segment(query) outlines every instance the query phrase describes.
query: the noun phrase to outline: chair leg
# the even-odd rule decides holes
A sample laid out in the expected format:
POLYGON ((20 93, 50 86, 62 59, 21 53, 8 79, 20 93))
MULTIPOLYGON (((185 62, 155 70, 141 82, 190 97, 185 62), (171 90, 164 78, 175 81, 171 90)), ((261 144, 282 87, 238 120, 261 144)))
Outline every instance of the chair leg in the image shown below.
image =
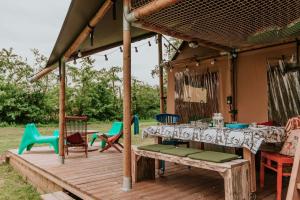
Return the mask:
POLYGON ((26 147, 26 151, 30 151, 32 148, 34 144, 33 142, 32 144, 31 144, 26 147))
POLYGON ((278 163, 277 168, 277 193, 276 198, 277 200, 281 200, 282 190, 282 184, 283 168, 282 163, 278 163))
POLYGON ((124 148, 122 144, 118 142, 119 143, 115 143, 117 144, 122 148, 124 148))
POLYGON ((123 153, 122 152, 115 144, 111 143, 109 144, 116 149, 119 153, 123 153))
POLYGON ((107 143, 107 145, 103 148, 99 151, 102 152, 110 148, 111 146, 111 145, 107 143))
POLYGON ((68 156, 69 151, 68 153, 68 146, 64 147, 66 148, 66 153, 68 156))
POLYGON ((262 188, 263 190, 264 186, 264 181, 265 175, 265 171, 264 160, 263 162, 264 158, 262 157, 261 156, 260 169, 260 188, 262 188))

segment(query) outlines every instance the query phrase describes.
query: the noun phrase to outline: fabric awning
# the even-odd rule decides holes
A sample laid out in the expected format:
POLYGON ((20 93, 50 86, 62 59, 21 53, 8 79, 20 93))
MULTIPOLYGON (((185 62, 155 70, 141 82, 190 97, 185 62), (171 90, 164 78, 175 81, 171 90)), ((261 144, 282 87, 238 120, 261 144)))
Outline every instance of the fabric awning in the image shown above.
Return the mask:
MULTIPOLYGON (((47 68, 55 64, 60 59, 75 40, 79 35, 92 18, 101 7, 106 0, 89 0, 88 3, 84 0, 72 0, 66 17, 58 37, 46 66, 47 68)), ((115 7, 111 7, 104 17, 97 25, 94 29, 94 43, 92 47, 91 45, 89 36, 78 49, 84 54, 82 55, 87 55, 114 47, 122 44, 122 32, 123 8, 122 1, 115 1, 115 7)), ((155 34, 148 31, 132 27, 132 33, 133 41, 153 36, 155 34)))

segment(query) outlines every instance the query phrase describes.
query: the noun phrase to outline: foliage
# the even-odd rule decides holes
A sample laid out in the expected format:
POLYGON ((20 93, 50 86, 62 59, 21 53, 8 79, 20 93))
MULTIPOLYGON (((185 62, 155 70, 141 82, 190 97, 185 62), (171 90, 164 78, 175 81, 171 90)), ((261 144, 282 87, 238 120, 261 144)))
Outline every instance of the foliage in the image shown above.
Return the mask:
MULTIPOLYGON (((57 72, 48 74, 47 76, 36 82, 30 83, 30 77, 35 73, 42 69, 46 64, 47 58, 36 49, 31 50, 34 56, 34 60, 33 64, 29 64, 27 60, 15 54, 12 48, 10 49, 2 49, 0 52, 0 124, 15 124, 32 122, 41 123, 56 122, 58 119, 59 106, 58 108, 59 78, 57 72)), ((67 70, 66 83, 67 87, 66 92, 66 110, 68 115, 87 115, 90 119, 101 120, 111 120, 122 117, 122 79, 120 78, 121 68, 117 66, 112 67, 109 69, 95 67, 95 61, 91 57, 80 59, 79 65, 67 65, 67 70)), ((146 84, 141 81, 133 80, 133 113, 137 113, 142 118, 147 118, 152 117, 159 112, 159 92, 157 88, 146 84)))

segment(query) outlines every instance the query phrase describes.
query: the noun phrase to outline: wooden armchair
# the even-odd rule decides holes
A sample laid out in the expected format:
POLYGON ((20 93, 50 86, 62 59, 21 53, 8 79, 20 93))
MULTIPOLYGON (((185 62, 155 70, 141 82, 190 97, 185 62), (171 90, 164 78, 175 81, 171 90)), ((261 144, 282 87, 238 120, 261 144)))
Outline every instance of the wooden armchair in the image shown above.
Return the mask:
POLYGON ((69 148, 74 148, 74 151, 71 152, 85 152, 86 158, 87 156, 88 148, 87 129, 87 120, 88 120, 87 116, 66 116, 65 119, 65 149, 67 156, 69 152, 69 148))

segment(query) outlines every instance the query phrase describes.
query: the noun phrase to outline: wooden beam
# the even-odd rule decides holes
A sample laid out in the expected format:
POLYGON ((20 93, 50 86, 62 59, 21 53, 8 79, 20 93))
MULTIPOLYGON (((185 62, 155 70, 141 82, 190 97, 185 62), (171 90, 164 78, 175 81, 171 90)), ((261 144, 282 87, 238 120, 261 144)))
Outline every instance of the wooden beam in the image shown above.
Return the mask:
POLYGON ((130 13, 129 13, 125 15, 126 19, 130 22, 133 22, 138 20, 144 17, 146 17, 172 5, 177 3, 181 1, 182 0, 153 0, 147 4, 138 8, 137 8, 130 13))
MULTIPOLYGON (((72 44, 69 48, 64 54, 64 60, 67 61, 71 56, 78 48, 84 41, 89 35, 92 30, 91 26, 92 27, 95 27, 97 24, 105 15, 111 7, 113 5, 113 1, 111 0, 106 0, 104 3, 95 15, 90 21, 79 35, 72 44)), ((57 68, 57 65, 52 65, 54 66, 47 67, 45 68, 39 72, 33 77, 32 77, 30 81, 33 82, 39 79, 52 71, 57 68)))
POLYGON ((66 60, 71 57, 71 56, 78 48, 84 41, 89 35, 91 33, 92 29, 91 27, 96 27, 97 23, 102 19, 111 7, 113 5, 113 1, 111 0, 106 0, 99 10, 89 23, 80 34, 70 47, 66 52, 64 55, 64 56, 66 60))
MULTIPOLYGON (((132 181, 131 158, 131 30, 131 26, 129 22, 123 16, 123 109, 124 137, 123 166, 123 191, 130 191, 132 187, 132 181)), ((129 12, 130 7, 130 0, 123 0, 123 5, 124 15, 129 12)))
POLYGON ((61 161, 62 164, 64 164, 64 157, 65 159, 64 150, 64 135, 65 129, 65 62, 63 59, 60 61, 59 68, 60 87, 59 94, 59 154, 61 161))

